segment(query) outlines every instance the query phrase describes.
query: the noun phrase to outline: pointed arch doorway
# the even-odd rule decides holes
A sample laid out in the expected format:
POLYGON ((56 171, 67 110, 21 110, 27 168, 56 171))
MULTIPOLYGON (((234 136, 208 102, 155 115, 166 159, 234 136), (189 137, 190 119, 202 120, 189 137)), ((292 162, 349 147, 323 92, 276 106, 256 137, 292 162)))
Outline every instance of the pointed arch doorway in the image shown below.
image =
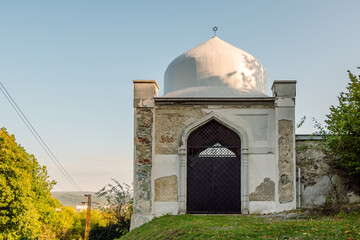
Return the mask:
POLYGON ((240 158, 241 154, 241 142, 239 137, 236 133, 222 125, 215 120, 211 120, 191 133, 188 138, 187 143, 187 195, 186 208, 188 213, 205 213, 209 214, 224 213, 241 213, 241 162, 240 158))

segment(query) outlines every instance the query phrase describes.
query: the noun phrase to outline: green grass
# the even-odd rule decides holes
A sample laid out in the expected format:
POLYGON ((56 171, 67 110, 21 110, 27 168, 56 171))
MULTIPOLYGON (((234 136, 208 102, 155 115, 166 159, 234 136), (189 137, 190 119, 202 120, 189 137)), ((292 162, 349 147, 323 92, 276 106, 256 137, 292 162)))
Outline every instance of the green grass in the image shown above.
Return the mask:
POLYGON ((120 239, 123 240, 158 239, 360 239, 360 212, 344 213, 333 216, 302 217, 297 219, 282 219, 262 218, 255 216, 247 216, 243 215, 235 216, 209 216, 191 215, 173 216, 167 215, 160 218, 156 218, 150 222, 135 229, 120 239))

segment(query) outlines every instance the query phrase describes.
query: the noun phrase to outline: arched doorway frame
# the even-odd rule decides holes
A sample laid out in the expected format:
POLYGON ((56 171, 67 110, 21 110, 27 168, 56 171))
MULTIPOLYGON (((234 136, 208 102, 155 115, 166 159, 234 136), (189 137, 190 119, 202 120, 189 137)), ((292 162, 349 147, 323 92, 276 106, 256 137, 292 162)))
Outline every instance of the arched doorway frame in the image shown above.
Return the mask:
POLYGON ((211 113, 189 125, 184 129, 182 134, 180 138, 178 151, 179 159, 179 171, 178 198, 179 214, 186 214, 187 186, 187 140, 190 134, 198 128, 202 126, 212 120, 214 120, 233 131, 240 137, 241 143, 241 186, 240 193, 241 191, 241 214, 249 214, 249 205, 248 182, 248 148, 249 140, 247 131, 242 126, 247 126, 247 124, 239 119, 241 126, 234 123, 223 116, 212 112, 211 113))

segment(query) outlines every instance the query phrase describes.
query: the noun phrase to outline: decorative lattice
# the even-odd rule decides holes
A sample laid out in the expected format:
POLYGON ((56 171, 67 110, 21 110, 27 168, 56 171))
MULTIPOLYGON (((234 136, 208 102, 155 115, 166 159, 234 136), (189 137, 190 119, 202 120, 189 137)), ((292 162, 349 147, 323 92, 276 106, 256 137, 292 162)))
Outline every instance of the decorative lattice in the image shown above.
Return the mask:
POLYGON ((212 146, 206 149, 199 153, 198 157, 236 157, 236 154, 227 148, 223 147, 221 144, 217 143, 212 146))
POLYGON ((241 144, 240 139, 237 134, 213 120, 202 126, 189 135, 188 141, 187 182, 187 211, 191 213, 240 213, 241 209, 240 194, 240 148, 241 144))

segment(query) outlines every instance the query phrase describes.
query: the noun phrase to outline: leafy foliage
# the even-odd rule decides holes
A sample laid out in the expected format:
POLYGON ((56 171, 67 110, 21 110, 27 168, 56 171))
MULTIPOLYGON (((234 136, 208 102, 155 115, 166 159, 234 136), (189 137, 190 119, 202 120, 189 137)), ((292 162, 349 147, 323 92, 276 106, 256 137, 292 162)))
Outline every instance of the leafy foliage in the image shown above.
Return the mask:
POLYGON ((68 226, 68 215, 64 214, 56 209, 61 207, 60 203, 50 195, 50 191, 55 183, 55 181, 50 181, 45 166, 40 166, 34 156, 27 153, 23 147, 17 144, 13 135, 9 135, 5 128, 1 128, 0 133, 0 229, 0 239, 34 239, 40 237, 47 237, 53 239, 60 237, 68 226))
POLYGON ((326 143, 325 148, 329 156, 334 159, 333 164, 338 167, 347 171, 349 175, 360 175, 360 75, 357 76, 348 71, 350 81, 347 87, 347 92, 341 92, 339 98, 338 96, 339 106, 330 106, 330 114, 326 115, 327 119, 325 122, 327 125, 328 132, 325 139, 326 143))
POLYGON ((105 197, 109 205, 108 208, 103 208, 103 212, 108 213, 112 218, 113 222, 105 227, 98 227, 91 229, 89 237, 90 240, 94 239, 98 239, 111 240, 117 237, 119 237, 125 234, 129 231, 130 226, 130 222, 132 211, 132 206, 130 186, 124 183, 122 184, 113 178, 112 180, 115 184, 108 184, 97 192, 96 195, 99 197, 105 197))
POLYGON ((126 234, 128 231, 130 227, 130 223, 129 219, 125 219, 120 220, 117 222, 109 225, 105 227, 98 226, 90 230, 89 239, 90 240, 95 240, 99 239, 106 240, 112 240, 126 234))
MULTIPOLYGON (((17 144, 13 135, 9 135, 5 128, 0 129, 0 240, 25 239, 83 239, 86 219, 86 211, 77 213, 73 207, 64 207, 49 193, 56 182, 50 180, 45 166, 40 166, 34 156, 27 153, 23 147, 17 144)), ((113 213, 102 211, 91 210, 91 228, 95 229, 111 225, 117 223, 113 213)))
POLYGON ((124 217, 129 219, 132 212, 132 207, 131 203, 129 206, 129 204, 131 200, 130 185, 124 183, 122 184, 113 178, 112 180, 114 184, 109 183, 97 192, 95 193, 99 197, 104 197, 106 198, 109 205, 108 209, 114 213, 117 220, 122 220, 124 217))
MULTIPOLYGON (((70 223, 70 227, 64 233, 62 239, 67 239, 71 240, 76 239, 83 239, 85 231, 86 220, 86 216, 87 212, 83 211, 79 212, 80 213, 75 212, 75 209, 71 207, 67 207, 67 209, 72 209, 73 213, 70 223)), ((90 229, 94 229, 103 227, 107 226, 112 223, 111 217, 108 213, 99 211, 97 210, 91 210, 91 222, 90 229)))

